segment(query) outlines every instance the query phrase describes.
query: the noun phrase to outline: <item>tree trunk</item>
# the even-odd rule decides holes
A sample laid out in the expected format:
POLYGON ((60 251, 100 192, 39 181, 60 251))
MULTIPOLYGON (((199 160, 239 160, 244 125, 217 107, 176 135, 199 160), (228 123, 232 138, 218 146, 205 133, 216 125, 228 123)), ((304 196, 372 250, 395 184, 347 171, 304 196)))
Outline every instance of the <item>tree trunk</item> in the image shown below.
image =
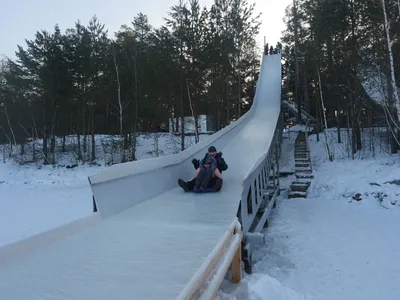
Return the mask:
POLYGON ((298 46, 299 48, 298 28, 298 24, 297 5, 296 0, 293 0, 293 8, 294 16, 293 14, 294 22, 294 34, 295 44, 294 48, 295 60, 295 97, 298 111, 296 119, 296 123, 300 125, 302 124, 301 109, 300 87, 299 86, 300 82, 299 77, 298 46))
MULTIPOLYGON (((387 60, 391 77, 387 79, 388 95, 389 112, 390 118, 388 118, 388 125, 392 134, 391 133, 390 140, 390 148, 391 154, 396 154, 399 146, 397 142, 398 130, 398 122, 400 119, 400 101, 397 88, 394 67, 394 63, 391 43, 390 32, 390 25, 387 17, 385 0, 381 0, 382 8, 384 16, 384 25, 387 44, 387 60)), ((399 16, 400 18, 400 0, 398 2, 399 16)))
POLYGON ((337 133, 338 143, 342 143, 341 132, 341 124, 340 111, 338 107, 337 109, 336 119, 337 121, 337 133))
POLYGON ((48 153, 47 148, 48 150, 47 144, 48 140, 47 133, 47 128, 46 123, 43 127, 43 143, 42 150, 44 158, 44 163, 45 165, 49 163, 48 160, 48 153))
POLYGON ((32 160, 35 161, 36 161, 36 141, 37 135, 35 133, 35 129, 36 128, 32 127, 32 160))
POLYGON ((93 163, 96 159, 96 147, 95 134, 94 117, 94 108, 92 109, 91 126, 91 160, 93 163))
POLYGON ((123 123, 123 109, 124 109, 121 97, 121 87, 119 75, 119 70, 116 58, 116 54, 115 45, 113 45, 113 56, 114 66, 116 74, 117 84, 117 92, 119 120, 119 126, 120 146, 120 150, 122 155, 121 162, 125 162, 126 160, 126 153, 124 144, 123 123))
POLYGON ((62 138, 62 151, 63 153, 66 152, 66 135, 64 134, 62 138))
MULTIPOLYGON (((77 143, 77 160, 81 160, 82 161, 81 141, 81 127, 80 120, 81 112, 83 109, 83 105, 79 108, 78 109, 77 114, 76 125, 77 143)), ((79 96, 78 95, 78 99, 81 100, 79 96)))
POLYGON ((8 113, 7 108, 5 103, 3 101, 3 107, 6 117, 8 126, 12 136, 14 145, 15 145, 16 148, 17 146, 16 139, 13 128, 12 127, 8 113))
POLYGON ((241 98, 241 85, 240 70, 238 70, 238 115, 237 119, 241 117, 241 103, 242 105, 241 98))
MULTIPOLYGON (((180 69, 180 110, 181 128, 181 151, 185 150, 185 117, 184 113, 183 88, 183 74, 182 57, 182 53, 180 63, 181 64, 180 69)), ((181 48, 181 54, 183 50, 181 48)))
POLYGON ((325 112, 325 107, 323 98, 322 87, 320 72, 319 68, 317 65, 318 82, 319 86, 319 90, 321 103, 322 113, 324 120, 325 128, 324 133, 326 144, 327 151, 329 160, 332 161, 333 161, 333 155, 330 150, 328 137, 326 132, 328 127, 327 124, 327 120, 325 112))
POLYGON ((322 123, 320 115, 321 115, 320 110, 320 104, 319 95, 317 92, 316 99, 316 114, 317 128, 317 142, 321 141, 320 140, 320 138, 319 134, 320 130, 319 130, 322 123))
POLYGON ((225 82, 226 96, 226 126, 228 126, 230 122, 230 106, 229 93, 229 89, 228 74, 226 74, 225 82))
POLYGON ((193 108, 190 92, 189 88, 189 84, 188 80, 186 80, 187 86, 188 97, 190 109, 191 109, 192 117, 194 121, 194 127, 195 139, 195 143, 198 143, 199 141, 198 123, 198 117, 193 108))
POLYGON ((349 98, 348 105, 348 110, 349 122, 351 122, 351 149, 352 159, 354 159, 354 155, 357 151, 356 142, 356 137, 355 130, 356 132, 355 125, 354 105, 352 90, 352 86, 351 81, 352 80, 348 79, 348 100, 349 98))
MULTIPOLYGON (((387 45, 389 60, 390 67, 391 81, 395 103, 395 105, 397 113, 397 119, 396 121, 400 120, 400 101, 397 88, 395 74, 394 62, 391 43, 389 24, 386 11, 386 7, 385 0, 381 0, 384 17, 384 22, 386 35, 387 45)), ((399 14, 400 12, 400 6, 399 8, 399 14)))
POLYGON ((348 157, 350 157, 351 156, 353 160, 354 158, 354 154, 352 150, 352 141, 350 127, 350 104, 348 104, 348 112, 346 114, 347 128, 346 126, 347 131, 348 143, 347 141, 348 147, 347 146, 348 157))
POLYGON ((362 150, 362 141, 361 137, 362 137, 361 133, 360 120, 359 113, 355 121, 356 137, 356 143, 357 149, 358 151, 362 150))
POLYGON ((303 94, 304 98, 305 110, 309 113, 310 113, 309 100, 308 89, 307 72, 308 71, 304 70, 304 92, 303 94))
MULTIPOLYGON (((83 136, 83 159, 86 160, 86 155, 85 155, 87 152, 87 132, 86 128, 85 115, 86 111, 85 109, 82 113, 82 118, 83 136)), ((85 107, 85 104, 84 105, 85 107)))

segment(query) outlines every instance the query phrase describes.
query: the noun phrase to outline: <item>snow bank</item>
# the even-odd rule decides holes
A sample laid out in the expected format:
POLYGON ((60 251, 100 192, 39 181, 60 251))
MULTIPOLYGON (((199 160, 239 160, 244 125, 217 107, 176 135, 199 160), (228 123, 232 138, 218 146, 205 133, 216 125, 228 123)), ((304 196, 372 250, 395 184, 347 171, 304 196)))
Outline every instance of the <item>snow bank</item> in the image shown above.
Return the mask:
POLYGON ((259 273, 254 273, 246 277, 237 285, 231 283, 227 281, 225 281, 217 295, 216 300, 306 300, 308 299, 291 288, 284 285, 276 279, 267 275, 259 273))
POLYGON ((364 128, 364 136, 362 141, 363 149, 355 154, 355 158, 353 161, 349 152, 349 144, 346 130, 341 131, 343 143, 337 143, 337 129, 331 129, 327 131, 330 149, 334 154, 334 161, 330 162, 327 155, 325 138, 322 134, 318 143, 315 134, 309 137, 314 172, 315 178, 309 191, 317 197, 328 197, 331 199, 344 200, 350 203, 361 201, 374 205, 378 204, 385 208, 397 208, 400 204, 400 173, 399 169, 400 159, 399 155, 391 155, 387 154, 388 146, 387 139, 381 141, 379 137, 371 138, 364 128))
MULTIPOLYGON (((320 141, 317 143, 317 135, 313 134, 309 136, 311 154, 314 159, 313 164, 317 163, 317 164, 329 161, 326 146, 328 144, 330 150, 333 155, 335 161, 342 160, 348 160, 352 158, 351 151, 351 129, 349 133, 345 127, 340 130, 341 139, 341 143, 338 142, 338 132, 337 128, 330 128, 326 130, 327 140, 325 138, 324 133, 320 133, 319 136, 320 141)), ((389 157, 390 149, 386 128, 377 127, 372 129, 367 128, 363 128, 361 134, 361 141, 362 149, 353 156, 357 160, 362 160, 371 158, 376 159, 383 157, 389 157)))
POLYGON ((285 286, 276 279, 270 276, 262 274, 254 274, 248 279, 250 284, 249 295, 249 300, 305 300, 306 298, 302 295, 298 293, 294 290, 286 286, 285 286))
MULTIPOLYGON (((236 286, 224 281, 218 294, 218 300, 239 300, 302 299, 345 300, 362 299, 366 300, 387 299, 400 299, 400 291, 397 287, 400 270, 400 265, 392 262, 400 260, 400 244, 396 228, 400 228, 400 156, 386 154, 387 145, 385 140, 379 147, 379 136, 372 139, 364 129, 363 142, 364 149, 355 155, 353 161, 346 151, 348 138, 346 131, 342 130, 343 143, 337 143, 337 132, 334 128, 327 130, 329 146, 335 155, 334 161, 330 162, 327 155, 324 135, 320 133, 320 142, 314 134, 309 137, 314 177, 306 199, 288 199, 287 195, 290 190, 290 184, 295 180, 295 176, 281 177, 281 188, 284 189, 278 199, 278 204, 271 216, 268 228, 264 230, 266 237, 266 245, 255 248, 253 254, 254 274, 245 276, 242 282, 236 286), (369 147, 372 143, 377 146, 374 151, 369 147)), ((290 153, 283 153, 282 158, 285 169, 293 169, 294 161, 286 156, 293 155, 295 136, 294 132, 302 127, 290 128, 293 133, 290 138, 286 137, 281 148, 290 153)))

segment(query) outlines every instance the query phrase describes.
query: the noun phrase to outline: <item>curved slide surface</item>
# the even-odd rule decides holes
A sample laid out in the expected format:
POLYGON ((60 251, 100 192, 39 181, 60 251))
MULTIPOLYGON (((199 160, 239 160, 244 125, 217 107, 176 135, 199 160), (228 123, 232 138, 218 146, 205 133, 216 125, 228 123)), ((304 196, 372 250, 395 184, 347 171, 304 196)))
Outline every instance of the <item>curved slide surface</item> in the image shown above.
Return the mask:
POLYGON ((3 299, 57 300, 72 299, 78 300, 97 299, 175 299, 180 293, 227 230, 237 214, 242 192, 242 182, 259 158, 267 152, 271 143, 280 111, 281 75, 281 55, 263 56, 254 104, 248 113, 234 123, 211 136, 206 140, 176 155, 116 165, 89 178, 101 220, 42 245, 16 259, 0 263, 0 290, 3 299), (219 193, 198 194, 184 193, 177 185, 178 177, 190 179, 194 171, 190 159, 204 155, 209 145, 215 145, 221 151, 230 168, 224 174, 224 185, 219 193))

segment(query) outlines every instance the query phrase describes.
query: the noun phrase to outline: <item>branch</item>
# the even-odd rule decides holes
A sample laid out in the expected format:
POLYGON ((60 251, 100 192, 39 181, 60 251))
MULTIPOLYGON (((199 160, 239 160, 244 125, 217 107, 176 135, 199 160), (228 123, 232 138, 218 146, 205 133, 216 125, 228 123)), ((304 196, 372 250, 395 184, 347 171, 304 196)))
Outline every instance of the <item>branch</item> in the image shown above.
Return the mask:
MULTIPOLYGON (((23 125, 18 122, 18 124, 25 132, 28 136, 28 137, 32 139, 32 141, 34 141, 33 137, 29 134, 23 125)), ((49 159, 45 156, 43 151, 39 149, 38 151, 42 154, 47 163, 50 164, 50 163, 49 159)), ((37 150, 36 148, 35 150, 37 150)))

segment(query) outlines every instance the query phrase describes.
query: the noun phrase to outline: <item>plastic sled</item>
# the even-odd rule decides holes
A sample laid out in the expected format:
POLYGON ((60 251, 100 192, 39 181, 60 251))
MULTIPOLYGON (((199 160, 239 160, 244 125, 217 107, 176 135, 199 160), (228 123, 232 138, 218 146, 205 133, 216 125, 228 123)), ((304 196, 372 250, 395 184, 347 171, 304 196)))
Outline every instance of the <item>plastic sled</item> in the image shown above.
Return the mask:
POLYGON ((208 188, 203 191, 196 190, 198 191, 196 191, 192 190, 193 193, 200 193, 198 194, 205 193, 211 193, 215 192, 211 189, 213 188, 208 188))

